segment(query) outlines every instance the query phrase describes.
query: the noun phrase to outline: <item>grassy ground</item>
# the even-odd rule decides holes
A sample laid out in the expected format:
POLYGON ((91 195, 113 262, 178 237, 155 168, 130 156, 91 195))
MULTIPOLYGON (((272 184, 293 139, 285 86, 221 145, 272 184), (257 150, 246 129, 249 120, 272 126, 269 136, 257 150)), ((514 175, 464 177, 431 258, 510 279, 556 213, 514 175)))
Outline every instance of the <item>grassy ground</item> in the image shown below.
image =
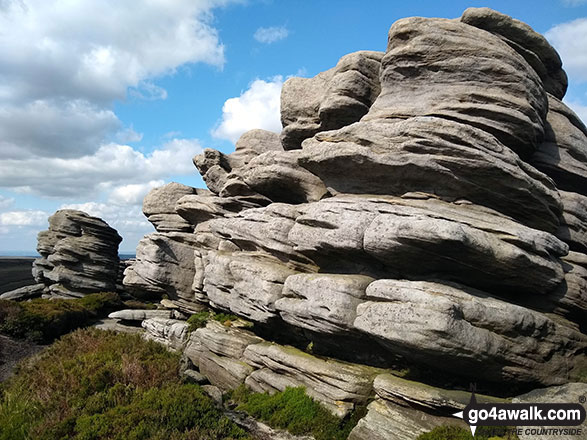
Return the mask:
POLYGON ((274 428, 286 430, 295 435, 311 435, 317 440, 345 440, 361 417, 366 414, 366 407, 360 407, 350 416, 342 420, 335 416, 307 395, 303 387, 295 388, 288 388, 284 391, 272 394, 266 393, 253 393, 244 384, 229 394, 229 398, 238 404, 237 410, 244 411, 256 419, 265 422, 274 428))
POLYGON ((38 299, 22 302, 17 302, 5 300, 0 300, 0 333, 13 337, 26 339, 40 343, 47 343, 72 330, 89 324, 97 318, 105 315, 111 311, 121 308, 123 304, 115 293, 98 293, 86 296, 82 298, 69 300, 61 299, 56 300, 38 299))
POLYGON ((36 358, 21 366, 17 374, 0 388, 0 440, 50 439, 97 440, 105 439, 122 440, 157 439, 186 440, 249 439, 247 433, 227 419, 198 385, 182 384, 179 375, 179 356, 169 352, 159 344, 143 340, 140 336, 101 331, 94 329, 83 329, 65 336, 36 358))

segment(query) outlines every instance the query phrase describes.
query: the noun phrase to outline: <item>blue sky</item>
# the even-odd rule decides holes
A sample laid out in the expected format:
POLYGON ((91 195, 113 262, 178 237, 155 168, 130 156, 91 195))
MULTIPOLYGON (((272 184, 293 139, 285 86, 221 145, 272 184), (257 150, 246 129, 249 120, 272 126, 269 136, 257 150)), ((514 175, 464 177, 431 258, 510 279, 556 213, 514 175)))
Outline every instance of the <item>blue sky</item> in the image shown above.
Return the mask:
POLYGON ((587 0, 515 1, 412 1, 245 1, 217 0, 84 1, 0 0, 0 255, 18 251, 32 251, 36 246, 36 234, 47 226, 47 216, 63 206, 77 208, 102 217, 125 237, 120 250, 133 252, 140 237, 154 230, 141 214, 141 199, 150 188, 172 181, 204 187, 190 158, 208 146, 230 153, 238 136, 247 129, 260 128, 279 131, 279 89, 288 75, 312 76, 335 65, 340 57, 355 50, 385 50, 389 26, 399 18, 414 16, 457 18, 468 7, 488 6, 522 20, 547 37, 560 52, 571 83, 565 100, 587 121, 587 0))

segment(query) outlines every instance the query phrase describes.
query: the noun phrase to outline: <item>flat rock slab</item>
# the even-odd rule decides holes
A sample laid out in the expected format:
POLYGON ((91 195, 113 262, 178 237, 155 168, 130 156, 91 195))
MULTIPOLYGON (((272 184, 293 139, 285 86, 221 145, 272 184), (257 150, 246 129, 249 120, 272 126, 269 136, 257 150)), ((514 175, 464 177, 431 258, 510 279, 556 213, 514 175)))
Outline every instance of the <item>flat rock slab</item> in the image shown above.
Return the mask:
POLYGON ((254 367, 264 368, 266 375, 254 374, 247 379, 247 384, 255 389, 266 391, 268 386, 276 390, 282 391, 287 386, 304 386, 310 396, 324 404, 336 414, 342 416, 351 411, 355 403, 365 402, 372 393, 372 386, 375 376, 383 371, 380 369, 337 361, 320 359, 289 346, 282 346, 271 343, 261 343, 248 346, 244 353, 244 360, 254 367))
MULTIPOLYGON (((576 403, 580 402, 580 398, 584 399, 587 394, 587 383, 569 383, 564 385, 535 390, 512 399, 514 403, 576 403)), ((522 434, 518 437, 522 440, 583 440, 587 439, 587 432, 585 423, 580 427, 583 433, 579 436, 575 435, 559 435, 555 436, 526 434, 524 429, 522 434)), ((551 428, 553 427, 531 427, 536 429, 545 428, 551 428)))
POLYGON ((359 421, 348 437, 349 440, 414 440, 421 434, 427 432, 440 425, 452 424, 468 428, 465 424, 457 419, 453 418, 433 416, 412 408, 400 406, 386 401, 382 399, 377 399, 368 405, 368 414, 359 421))
POLYGON ((29 299, 41 296, 45 292, 46 286, 43 284, 35 284, 33 285, 25 286, 17 289, 2 293, 0 296, 0 299, 5 300, 15 300, 17 301, 29 299))
MULTIPOLYGON (((450 390, 443 389, 408 380, 389 374, 383 374, 376 377, 374 383, 374 390, 379 397, 388 401, 394 401, 404 406, 407 404, 426 408, 431 411, 443 412, 446 415, 462 410, 469 404, 471 397, 471 393, 466 391, 450 390)), ((507 400, 489 396, 475 394, 478 403, 505 403, 507 400)))
POLYGON ((108 316, 109 318, 114 319, 132 321, 142 321, 146 319, 157 318, 171 319, 174 314, 172 310, 154 310, 132 309, 126 309, 110 313, 108 316))

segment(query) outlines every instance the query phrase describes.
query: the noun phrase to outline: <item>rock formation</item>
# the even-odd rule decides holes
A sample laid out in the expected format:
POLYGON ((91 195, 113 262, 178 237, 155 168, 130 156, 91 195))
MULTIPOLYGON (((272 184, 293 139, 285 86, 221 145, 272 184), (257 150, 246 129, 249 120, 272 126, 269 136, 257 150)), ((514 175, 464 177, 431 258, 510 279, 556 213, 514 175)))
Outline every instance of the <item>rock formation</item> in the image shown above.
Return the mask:
POLYGON ((33 262, 33 275, 37 283, 44 285, 44 292, 56 297, 79 297, 89 293, 108 291, 116 291, 116 281, 119 263, 118 252, 118 246, 122 239, 114 229, 101 219, 90 216, 82 211, 70 210, 59 210, 49 218, 49 229, 38 234, 38 241, 37 250, 42 257, 33 262))
POLYGON ((477 380, 487 392, 511 392, 572 382, 587 366, 587 128, 562 101, 568 83, 558 55, 546 40, 525 24, 490 9, 467 9, 460 19, 406 18, 392 24, 386 53, 362 51, 342 57, 336 67, 313 78, 290 78, 283 86, 281 104, 282 136, 257 129, 243 135, 230 155, 209 149, 193 159, 210 191, 171 184, 153 191, 145 200, 144 211, 157 230, 139 243, 136 263, 127 269, 124 284, 133 291, 167 295, 182 312, 190 313, 205 307, 231 312, 255 323, 254 332, 211 325, 189 334, 185 322, 155 317, 142 322, 149 334, 184 353, 214 385, 228 389, 244 382, 257 391, 300 385, 339 416, 373 396, 368 415, 354 430, 351 439, 414 438, 419 432, 446 421, 452 410, 463 407, 466 397, 443 388, 407 381, 388 374, 397 366, 423 372, 416 379, 431 382, 434 375, 461 388, 477 380), (298 349, 309 343, 325 358, 317 358, 298 349), (429 414, 424 424, 418 411, 429 414))

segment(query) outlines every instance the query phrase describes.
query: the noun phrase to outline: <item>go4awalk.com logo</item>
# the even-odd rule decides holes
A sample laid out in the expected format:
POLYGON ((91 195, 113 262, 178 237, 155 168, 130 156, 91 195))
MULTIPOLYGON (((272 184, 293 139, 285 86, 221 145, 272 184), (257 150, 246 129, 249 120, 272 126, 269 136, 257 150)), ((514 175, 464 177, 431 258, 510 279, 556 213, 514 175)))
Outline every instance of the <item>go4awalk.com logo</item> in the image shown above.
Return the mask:
POLYGON ((463 411, 454 414, 454 416, 461 418, 469 425, 472 434, 475 434, 477 426, 512 426, 535 427, 550 427, 546 429, 539 429, 531 430, 533 434, 568 435, 582 435, 582 429, 577 427, 582 425, 586 418, 586 410, 580 403, 477 403, 474 392, 469 403, 463 411))

